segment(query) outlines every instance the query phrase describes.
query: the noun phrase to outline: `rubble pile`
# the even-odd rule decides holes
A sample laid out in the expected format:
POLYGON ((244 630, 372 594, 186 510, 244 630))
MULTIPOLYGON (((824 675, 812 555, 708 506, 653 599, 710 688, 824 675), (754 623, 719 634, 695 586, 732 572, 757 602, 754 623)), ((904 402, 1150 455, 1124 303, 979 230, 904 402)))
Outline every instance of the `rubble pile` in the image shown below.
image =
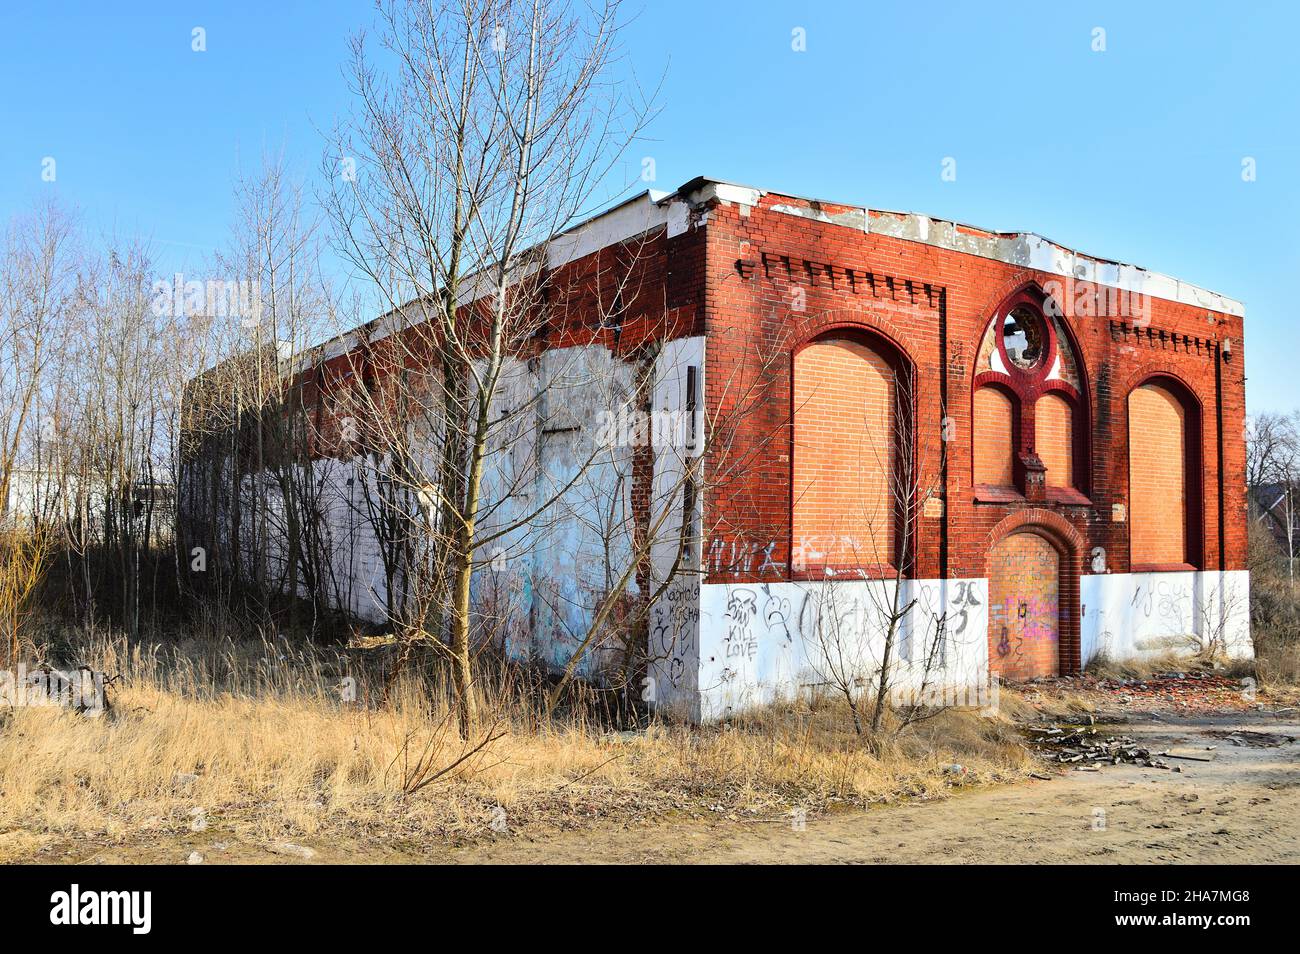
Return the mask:
POLYGON ((1177 712, 1193 710, 1216 711, 1258 708, 1253 681, 1234 678, 1208 671, 1194 669, 1187 671, 1170 671, 1157 673, 1145 678, 1122 679, 1116 678, 1100 678, 1088 673, 1032 681, 1031 685, 1080 692, 1102 694, 1099 703, 1144 710, 1177 712))
MULTIPOLYGON (((1132 764, 1150 768, 1171 769, 1170 765, 1162 759, 1170 754, 1166 751, 1154 752, 1130 736, 1122 735, 1099 735, 1095 727, 1072 728, 1053 726, 1051 727, 1030 727, 1031 743, 1036 750, 1053 761, 1063 764, 1073 764, 1077 767, 1098 768, 1105 765, 1132 764)), ((1181 768, 1174 766, 1171 770, 1181 772, 1181 768)))

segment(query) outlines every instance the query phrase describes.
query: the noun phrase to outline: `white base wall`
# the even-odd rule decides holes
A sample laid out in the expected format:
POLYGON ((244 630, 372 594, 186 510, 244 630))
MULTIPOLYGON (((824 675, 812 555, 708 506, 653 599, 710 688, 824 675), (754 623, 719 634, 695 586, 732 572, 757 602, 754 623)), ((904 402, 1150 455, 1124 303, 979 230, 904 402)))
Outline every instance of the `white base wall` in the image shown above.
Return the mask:
POLYGON ((1250 579, 1248 571, 1190 571, 1153 573, 1084 575, 1080 580, 1082 657, 1084 665, 1101 655, 1120 660, 1156 656, 1171 652, 1194 653, 1213 644, 1232 658, 1245 658, 1254 654, 1250 633, 1249 596, 1250 579))
MULTIPOLYGON (((652 609, 650 632, 651 677, 645 697, 661 711, 696 721, 717 721, 748 709, 833 687, 846 677, 868 683, 878 675, 895 584, 891 581, 849 581, 700 584, 695 577, 679 579, 652 609)), ((1084 575, 1080 581, 1082 665, 1104 652, 1114 659, 1152 657, 1173 651, 1193 653, 1213 643, 1232 658, 1248 657, 1254 652, 1249 629, 1249 575, 1247 571, 1084 575)), ((898 634, 894 690, 902 694, 939 694, 949 704, 985 706, 989 695, 988 622, 988 580, 904 580, 898 606, 915 601, 898 634)))
POLYGON ((892 681, 897 692, 943 694, 982 704, 988 681, 986 580, 904 580, 896 603, 894 581, 849 581, 696 584, 693 579, 678 589, 671 601, 662 600, 652 615, 651 650, 663 660, 652 672, 657 704, 695 721, 714 721, 756 706, 795 698, 802 693, 830 689, 846 681, 867 683, 878 674, 893 606, 910 607, 895 635, 897 669, 892 681))

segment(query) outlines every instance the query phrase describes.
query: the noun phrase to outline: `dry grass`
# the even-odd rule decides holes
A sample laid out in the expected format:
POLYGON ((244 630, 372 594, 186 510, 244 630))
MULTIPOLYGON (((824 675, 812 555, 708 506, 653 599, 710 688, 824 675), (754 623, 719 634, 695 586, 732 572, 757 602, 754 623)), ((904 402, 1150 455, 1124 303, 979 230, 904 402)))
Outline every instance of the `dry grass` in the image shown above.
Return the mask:
POLYGON ((1294 688, 1300 686, 1300 641, 1289 644, 1274 644, 1261 653, 1256 662, 1256 670, 1262 683, 1267 686, 1289 687, 1294 688))
POLYGON ((1292 705, 1300 705, 1300 642, 1295 641, 1285 642, 1271 641, 1261 647, 1258 657, 1254 660, 1249 672, 1235 673, 1233 675, 1252 675, 1257 678, 1260 686, 1274 702, 1292 705))
POLYGON ((1291 636, 1281 639, 1272 634, 1256 634, 1257 655, 1253 658, 1219 659, 1174 654, 1146 659, 1127 660, 1119 662, 1099 657, 1088 665, 1088 672, 1096 677, 1115 680, 1145 679, 1162 672, 1184 672, 1195 669, 1234 679, 1251 677, 1257 680, 1259 688, 1268 693, 1273 702, 1293 701, 1300 697, 1300 642, 1291 636))
MULTIPOLYGON (((959 784, 1019 778, 1033 767, 1009 723, 953 709, 871 749, 850 731, 846 713, 833 703, 774 708, 730 725, 703 728, 658 724, 640 733, 608 733, 580 713, 549 723, 499 672, 488 677, 485 733, 496 737, 479 749, 456 736, 439 685, 407 681, 383 704, 344 704, 337 690, 340 674, 359 667, 344 655, 269 645, 198 644, 146 648, 102 637, 65 651, 125 679, 112 694, 114 711, 98 720, 51 708, 15 708, 0 713, 0 829, 90 835, 111 840, 187 830, 199 814, 209 826, 264 840, 330 832, 355 838, 466 839, 489 834, 494 819, 507 819, 510 830, 576 824, 592 816, 661 816, 669 813, 767 815, 801 805, 815 812, 839 803, 862 804, 907 796, 936 796, 959 784), (414 783, 450 766, 456 767, 412 794, 414 783), (960 776, 944 769, 954 762, 965 767, 960 776)), ((375 700, 379 694, 361 678, 357 698, 375 700)))

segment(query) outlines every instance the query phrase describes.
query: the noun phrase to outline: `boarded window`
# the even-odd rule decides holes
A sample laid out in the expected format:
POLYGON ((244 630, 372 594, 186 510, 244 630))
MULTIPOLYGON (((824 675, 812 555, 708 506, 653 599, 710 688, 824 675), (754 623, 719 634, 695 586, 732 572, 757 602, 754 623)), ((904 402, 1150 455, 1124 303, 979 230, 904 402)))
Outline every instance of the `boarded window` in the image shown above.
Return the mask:
POLYGON ((982 387, 974 394, 973 451, 973 479, 975 484, 1009 487, 1014 485, 1013 454, 1013 423, 1014 419, 1012 397, 997 387, 982 387))
POLYGON ((1187 479, 1185 464, 1186 454, 1187 412, 1181 401, 1170 390, 1150 383, 1135 390, 1129 395, 1130 561, 1134 564, 1164 564, 1188 562, 1186 533, 1187 479))
POLYGON ((1046 468, 1046 486, 1069 488, 1074 486, 1073 461, 1073 410, 1069 402, 1058 394, 1046 393, 1038 399, 1035 406, 1035 450, 1046 468))
POLYGON ((822 567, 867 566, 889 563, 894 551, 895 516, 889 484, 895 461, 895 372, 886 359, 864 344, 843 338, 817 341, 798 352, 794 360, 793 569, 814 571, 822 567))

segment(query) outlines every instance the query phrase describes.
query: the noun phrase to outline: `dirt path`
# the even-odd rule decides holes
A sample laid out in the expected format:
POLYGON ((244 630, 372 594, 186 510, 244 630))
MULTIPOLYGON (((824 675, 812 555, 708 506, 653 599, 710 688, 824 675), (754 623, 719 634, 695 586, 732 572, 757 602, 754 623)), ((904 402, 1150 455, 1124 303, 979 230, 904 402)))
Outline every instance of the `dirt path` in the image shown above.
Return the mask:
POLYGON ((1119 765, 1092 772, 1068 771, 1060 778, 968 793, 938 802, 910 803, 807 820, 806 831, 793 831, 790 819, 750 823, 675 823, 568 834, 537 841, 514 839, 447 852, 441 860, 475 863, 652 863, 675 862, 736 863, 1300 863, 1300 723, 1291 712, 1287 722, 1265 712, 1127 724, 1122 730, 1161 749, 1173 746, 1204 751, 1212 762, 1168 760, 1183 772, 1119 765), (1222 736, 1240 730, 1241 745, 1222 736))

